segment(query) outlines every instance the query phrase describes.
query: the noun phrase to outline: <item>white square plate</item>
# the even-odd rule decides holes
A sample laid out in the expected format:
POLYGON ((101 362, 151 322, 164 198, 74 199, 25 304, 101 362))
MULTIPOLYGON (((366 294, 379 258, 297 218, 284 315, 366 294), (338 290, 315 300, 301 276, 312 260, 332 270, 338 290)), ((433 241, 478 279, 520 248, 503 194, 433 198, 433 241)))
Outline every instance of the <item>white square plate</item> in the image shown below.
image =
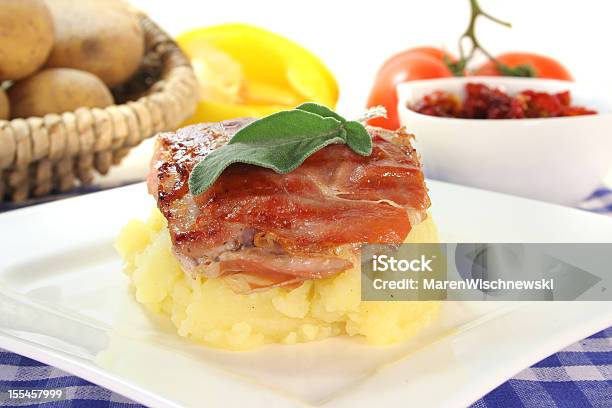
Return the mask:
MULTIPOLYGON (((466 406, 524 368, 570 344, 612 324, 612 302, 445 303, 441 319, 410 342, 388 347, 369 347, 357 339, 341 338, 293 346, 268 346, 256 352, 233 353, 194 345, 175 335, 168 323, 150 316, 132 300, 112 243, 126 220, 147 216, 154 202, 141 184, 0 214, 0 346, 63 369, 149 406, 304 406, 345 407, 403 404, 422 407, 466 406)), ((438 182, 430 181, 432 211, 444 242, 612 242, 612 219, 568 208, 438 182)))

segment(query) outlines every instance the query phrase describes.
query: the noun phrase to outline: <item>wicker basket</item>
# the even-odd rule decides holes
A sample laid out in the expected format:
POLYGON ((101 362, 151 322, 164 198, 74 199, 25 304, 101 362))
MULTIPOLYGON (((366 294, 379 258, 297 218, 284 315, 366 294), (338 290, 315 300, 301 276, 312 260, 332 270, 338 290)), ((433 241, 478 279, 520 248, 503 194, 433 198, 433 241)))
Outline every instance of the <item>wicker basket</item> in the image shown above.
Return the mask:
POLYGON ((42 196, 54 191, 66 191, 78 184, 86 184, 92 181, 95 171, 105 175, 112 165, 118 164, 130 149, 157 132, 174 129, 193 113, 197 102, 198 87, 196 78, 187 58, 172 39, 145 15, 138 14, 145 34, 146 51, 140 70, 123 86, 113 91, 117 105, 101 109, 80 108, 73 112, 6 121, 0 119, 0 202, 5 200, 22 201, 32 196, 42 196))

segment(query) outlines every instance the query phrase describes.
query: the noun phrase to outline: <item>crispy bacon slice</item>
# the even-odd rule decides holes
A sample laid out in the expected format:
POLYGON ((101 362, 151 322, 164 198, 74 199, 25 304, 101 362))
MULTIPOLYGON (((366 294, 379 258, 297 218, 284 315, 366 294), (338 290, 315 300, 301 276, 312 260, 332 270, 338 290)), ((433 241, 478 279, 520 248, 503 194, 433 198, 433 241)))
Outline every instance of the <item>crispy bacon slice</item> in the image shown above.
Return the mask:
POLYGON ((198 124, 159 135, 148 181, 150 193, 156 197, 159 208, 167 219, 176 254, 188 273, 227 278, 236 291, 245 292, 268 287, 295 285, 305 280, 321 279, 351 268, 353 263, 340 253, 357 250, 362 243, 402 243, 414 225, 423 220, 430 203, 417 153, 410 144, 411 135, 401 131, 391 132, 376 128, 367 128, 373 140, 373 153, 367 157, 360 156, 344 145, 331 145, 315 153, 293 172, 281 175, 267 169, 244 164, 234 164, 224 172, 208 191, 195 198, 188 190, 188 177, 195 164, 213 150, 225 144, 240 129, 250 123, 253 119, 239 119, 217 123, 198 124))

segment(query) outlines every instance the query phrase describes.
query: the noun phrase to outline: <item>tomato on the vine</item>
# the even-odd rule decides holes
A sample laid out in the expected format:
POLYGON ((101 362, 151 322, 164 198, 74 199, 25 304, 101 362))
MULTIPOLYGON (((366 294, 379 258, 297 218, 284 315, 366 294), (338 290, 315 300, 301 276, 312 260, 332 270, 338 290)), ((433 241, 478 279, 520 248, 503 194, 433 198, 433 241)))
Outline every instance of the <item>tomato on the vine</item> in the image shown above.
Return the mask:
POLYGON ((445 54, 450 61, 455 61, 453 56, 440 49, 432 47, 416 47, 395 55, 385 62, 379 71, 368 99, 368 107, 383 106, 387 109, 387 117, 371 119, 368 124, 394 130, 400 127, 397 109, 398 100, 395 87, 400 83, 413 80, 450 77, 454 75, 445 63, 445 54))
MULTIPOLYGON (((519 66, 529 66, 533 71, 534 77, 573 81, 573 77, 565 67, 559 62, 554 59, 547 56, 532 53, 520 52, 508 52, 495 57, 496 61, 505 65, 511 68, 516 68, 519 66)), ((502 76, 503 74, 498 68, 495 61, 488 61, 471 73, 472 75, 493 76, 502 76)))
POLYGON ((493 57, 487 50, 482 47, 481 42, 477 37, 475 28, 477 19, 482 17, 509 28, 511 24, 501 20, 483 11, 477 0, 470 0, 471 13, 468 26, 460 37, 459 44, 459 60, 441 49, 433 47, 420 47, 409 49, 392 57, 386 61, 378 73, 372 90, 368 99, 368 107, 381 105, 386 108, 388 117, 372 119, 369 124, 395 130, 400 126, 397 109, 398 100, 396 90, 397 85, 403 82, 414 80, 440 78, 465 75, 514 76, 548 78, 564 80, 573 80, 572 76, 564 66, 557 61, 549 57, 537 54, 520 52, 506 53, 493 57), (466 70, 477 51, 490 58, 488 62, 472 72, 466 70), (470 49, 465 49, 464 45, 469 39, 470 49))

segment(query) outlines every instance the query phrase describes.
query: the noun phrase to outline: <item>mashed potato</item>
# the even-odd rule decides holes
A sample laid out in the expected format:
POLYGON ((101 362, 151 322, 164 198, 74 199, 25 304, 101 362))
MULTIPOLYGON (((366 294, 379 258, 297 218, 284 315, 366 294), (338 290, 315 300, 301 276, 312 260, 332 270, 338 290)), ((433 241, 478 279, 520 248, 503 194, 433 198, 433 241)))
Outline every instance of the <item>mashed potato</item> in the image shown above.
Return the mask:
MULTIPOLYGON (((389 344, 407 339, 429 324, 438 312, 439 304, 435 302, 360 302, 360 275, 359 262, 354 262, 355 268, 325 280, 309 281, 294 289, 277 288, 245 295, 234 293, 221 279, 190 278, 182 270, 172 251, 170 238, 164 218, 156 208, 147 222, 132 220, 123 229, 116 243, 117 248, 125 262, 124 270, 130 278, 136 300, 152 311, 169 317, 181 336, 216 347, 234 350, 250 350, 267 343, 291 344, 319 340, 338 335, 363 336, 367 342, 374 344, 389 344)), ((437 240, 435 227, 430 218, 414 228, 406 242, 433 242, 437 240)))

